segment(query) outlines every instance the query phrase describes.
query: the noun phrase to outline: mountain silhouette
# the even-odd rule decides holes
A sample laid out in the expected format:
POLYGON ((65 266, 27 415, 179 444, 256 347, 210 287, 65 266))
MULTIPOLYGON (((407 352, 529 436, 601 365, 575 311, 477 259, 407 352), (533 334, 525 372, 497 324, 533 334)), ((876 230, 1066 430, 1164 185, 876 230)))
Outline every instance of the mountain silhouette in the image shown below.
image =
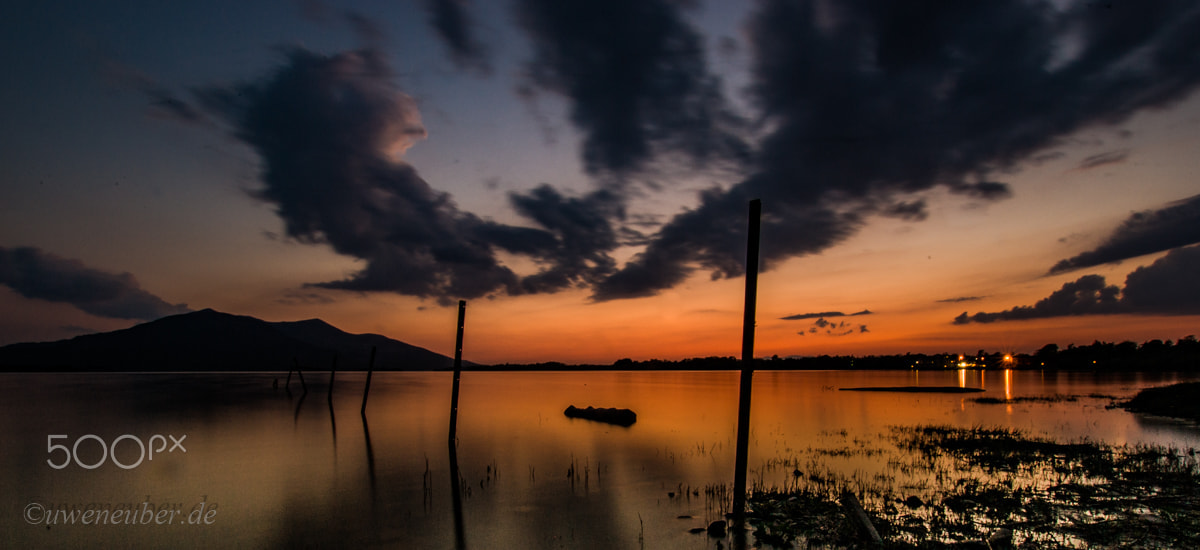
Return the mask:
POLYGON ((166 317, 117 331, 85 335, 55 342, 23 343, 0 347, 0 371, 258 371, 289 370, 298 364, 306 370, 329 370, 336 354, 338 370, 367 370, 371 346, 377 347, 375 370, 439 370, 452 368, 452 358, 376 334, 349 334, 319 319, 290 322, 268 322, 250 316, 236 315, 206 309, 199 311, 166 317))

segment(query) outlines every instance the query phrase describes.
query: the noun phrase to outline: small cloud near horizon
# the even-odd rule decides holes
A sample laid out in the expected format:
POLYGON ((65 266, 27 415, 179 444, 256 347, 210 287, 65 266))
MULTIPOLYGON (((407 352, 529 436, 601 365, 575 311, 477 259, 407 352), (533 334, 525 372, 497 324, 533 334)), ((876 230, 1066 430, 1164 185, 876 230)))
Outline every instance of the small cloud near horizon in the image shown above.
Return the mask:
POLYGON ((957 303, 982 300, 985 296, 965 296, 963 297, 959 297, 937 300, 936 303, 957 303))
MULTIPOLYGON (((837 337, 871 332, 866 324, 858 324, 856 327, 845 321, 830 321, 823 316, 818 316, 809 328, 797 332, 798 335, 804 336, 809 334, 818 335, 822 334, 837 337)), ((862 310, 864 311, 848 315, 851 316, 870 314, 870 310, 862 310)), ((835 316, 847 316, 838 312, 830 312, 836 314, 835 316)), ((810 317, 791 316, 798 318, 812 318, 810 317)))
POLYGON ((875 313, 865 308, 864 310, 848 314, 839 311, 835 311, 811 313, 806 313, 787 316, 779 318, 782 320, 796 320, 817 319, 827 317, 859 316, 872 314, 875 313))

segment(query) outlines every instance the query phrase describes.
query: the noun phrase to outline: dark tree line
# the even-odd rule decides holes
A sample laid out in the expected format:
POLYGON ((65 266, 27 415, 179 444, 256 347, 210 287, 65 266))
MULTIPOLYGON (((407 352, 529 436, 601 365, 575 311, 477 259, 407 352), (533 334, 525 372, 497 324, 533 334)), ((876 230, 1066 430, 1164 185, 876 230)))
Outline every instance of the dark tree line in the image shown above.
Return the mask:
POLYGON ((1153 339, 1139 345, 1131 340, 1118 343, 1095 341, 1089 345, 1079 346, 1069 345, 1061 350, 1056 344, 1048 344, 1029 357, 1032 368, 1103 370, 1200 370, 1200 343, 1193 334, 1176 341, 1153 339))
MULTIPOLYGON (((1190 335, 1175 342, 1155 339, 1140 344, 1130 341, 1117 343, 1096 341, 1089 345, 1077 346, 1071 343, 1064 349, 1053 343, 1045 345, 1033 354, 1009 354, 979 350, 974 354, 959 354, 955 353, 851 356, 778 357, 756 359, 754 369, 759 370, 840 370, 949 369, 958 368, 1135 371, 1169 370, 1176 371, 1200 370, 1200 344, 1195 336, 1190 335)), ((727 357, 702 357, 677 360, 650 359, 641 361, 625 358, 608 365, 572 365, 556 362, 532 364, 505 364, 482 368, 501 370, 737 370, 743 367, 739 358, 727 357)))

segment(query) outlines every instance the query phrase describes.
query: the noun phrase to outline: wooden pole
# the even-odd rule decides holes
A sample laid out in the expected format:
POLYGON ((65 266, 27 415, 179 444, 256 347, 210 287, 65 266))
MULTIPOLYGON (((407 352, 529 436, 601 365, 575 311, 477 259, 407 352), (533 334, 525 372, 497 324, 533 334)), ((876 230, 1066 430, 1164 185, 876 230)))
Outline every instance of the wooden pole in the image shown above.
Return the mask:
POLYGON ((735 527, 743 529, 745 515, 747 460, 750 423, 751 393, 753 372, 755 318, 760 230, 761 200, 755 199, 749 202, 749 213, 744 314, 743 324, 742 365, 739 387, 740 391, 735 466, 735 474, 732 515, 735 527))
POLYGON ((365 410, 369 393, 373 370, 373 366, 375 361, 377 348, 373 346, 371 351, 366 382, 364 390, 360 412, 360 415, 364 417, 364 424, 365 422, 365 410))
POLYGON ((456 343, 453 370, 453 376, 448 441, 453 448, 456 438, 456 434, 458 410, 463 341, 465 318, 466 300, 460 300, 458 314, 456 343))

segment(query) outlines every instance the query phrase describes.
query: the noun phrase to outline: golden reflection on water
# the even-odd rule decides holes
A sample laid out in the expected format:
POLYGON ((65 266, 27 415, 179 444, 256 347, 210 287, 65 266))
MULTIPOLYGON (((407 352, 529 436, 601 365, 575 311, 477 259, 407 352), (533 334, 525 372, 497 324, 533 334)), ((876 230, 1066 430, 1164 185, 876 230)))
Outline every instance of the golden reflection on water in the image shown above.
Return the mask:
MULTIPOLYGON (((461 536, 454 522, 450 460, 447 448, 450 373, 375 373, 365 423, 358 413, 365 374, 340 372, 332 399, 314 382, 306 395, 272 388, 273 374, 207 378, 216 393, 190 393, 197 375, 152 378, 115 375, 81 378, 14 376, 0 378, 0 391, 14 397, 0 406, 0 437, 16 450, 0 456, 0 492, 8 510, 20 510, 33 500, 59 502, 170 499, 190 503, 204 496, 220 505, 216 524, 203 528, 30 526, 13 513, 0 519, 6 547, 64 547, 106 545, 285 547, 311 545, 371 545, 387 547, 550 548, 708 548, 709 540, 686 532, 721 516, 727 503, 709 493, 732 482, 738 394, 736 372, 462 373, 457 454, 461 490, 461 536), (113 468, 53 470, 45 466, 47 433, 96 434, 109 442, 121 434, 187 433, 188 452, 131 470, 113 468), (567 405, 630 408, 638 413, 638 422, 629 428, 564 417, 567 405)), ((1145 442, 1200 446, 1195 430, 1148 424, 1121 410, 1105 410, 1108 400, 1083 397, 1076 402, 985 405, 958 394, 842 392, 843 387, 923 385, 987 386, 985 370, 946 371, 758 372, 755 377, 748 478, 753 485, 782 487, 798 477, 857 476, 870 483, 901 483, 903 476, 887 468, 896 451, 886 436, 894 425, 998 426, 1068 440, 1087 438, 1116 444, 1145 442)), ((1020 396, 1105 393, 1126 398, 1140 387, 1174 380, 1154 377, 1101 378, 1093 375, 1004 370, 1003 396, 1008 402, 1020 396)))

